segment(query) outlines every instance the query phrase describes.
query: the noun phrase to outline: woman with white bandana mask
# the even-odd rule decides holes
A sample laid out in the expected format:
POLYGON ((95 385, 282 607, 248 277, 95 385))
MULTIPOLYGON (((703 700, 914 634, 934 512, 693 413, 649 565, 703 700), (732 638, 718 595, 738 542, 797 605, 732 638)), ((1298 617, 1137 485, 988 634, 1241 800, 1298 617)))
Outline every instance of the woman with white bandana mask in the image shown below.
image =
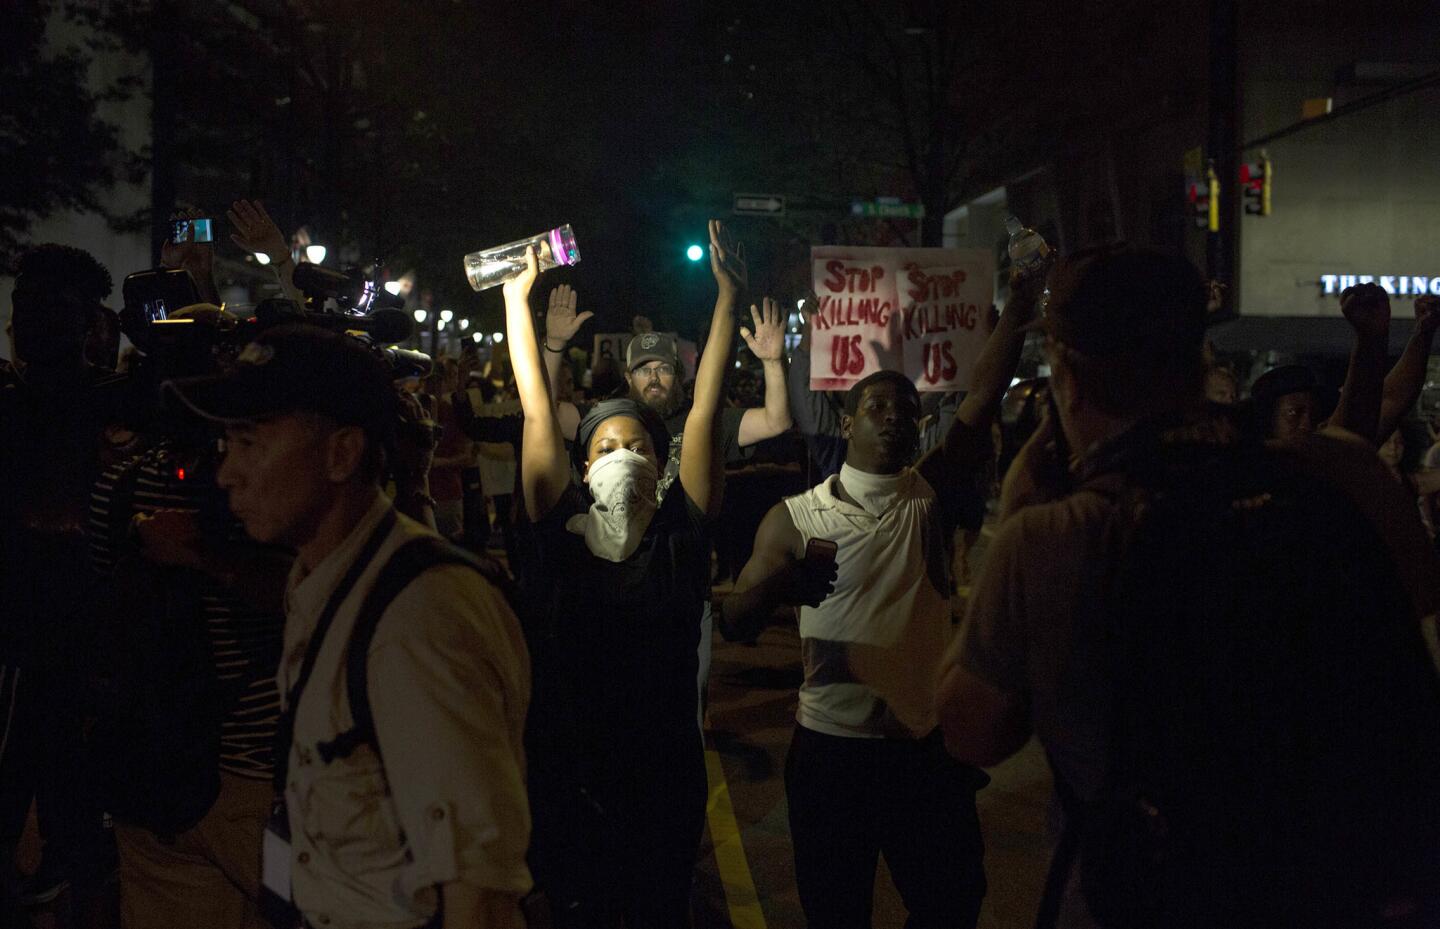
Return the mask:
POLYGON ((710 223, 710 254, 719 292, 684 434, 678 484, 657 504, 656 484, 670 438, 663 421, 647 406, 629 399, 600 402, 581 422, 568 460, 553 397, 548 389, 527 297, 539 273, 533 254, 524 273, 505 285, 508 342, 525 420, 520 462, 525 509, 533 528, 522 600, 535 684, 527 730, 529 785, 534 821, 530 862, 538 887, 549 895, 559 926, 689 927, 689 894, 704 821, 706 786, 702 747, 694 716, 696 653, 702 608, 710 593, 708 521, 718 515, 724 475, 717 432, 723 377, 736 327, 733 309, 745 282, 743 261, 717 221, 710 223))

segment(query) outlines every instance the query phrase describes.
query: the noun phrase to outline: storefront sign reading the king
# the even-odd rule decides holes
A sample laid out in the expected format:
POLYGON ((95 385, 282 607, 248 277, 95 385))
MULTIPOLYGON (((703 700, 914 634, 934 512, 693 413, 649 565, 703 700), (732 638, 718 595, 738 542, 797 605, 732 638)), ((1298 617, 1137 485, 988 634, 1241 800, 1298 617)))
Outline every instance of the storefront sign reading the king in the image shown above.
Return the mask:
POLYGON ((994 259, 986 250, 929 248, 917 249, 826 246, 812 248, 812 276, 817 305, 804 308, 811 317, 811 389, 842 391, 877 370, 903 371, 921 391, 967 390, 973 365, 988 335, 994 276, 994 259))

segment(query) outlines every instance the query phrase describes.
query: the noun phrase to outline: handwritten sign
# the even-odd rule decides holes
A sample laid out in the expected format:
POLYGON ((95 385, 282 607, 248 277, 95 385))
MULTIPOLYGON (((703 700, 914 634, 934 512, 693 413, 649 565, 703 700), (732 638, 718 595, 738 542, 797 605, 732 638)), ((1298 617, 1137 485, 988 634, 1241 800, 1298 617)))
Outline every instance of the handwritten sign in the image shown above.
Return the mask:
POLYGON ((811 349, 811 389, 843 390, 878 370, 904 371, 921 391, 947 391, 968 389, 973 366, 988 334, 989 311, 993 302, 994 260, 987 250, 926 248, 919 249, 827 246, 812 248, 813 285, 819 304, 806 308, 812 318, 811 349))
POLYGON ((626 348, 633 334, 625 331, 624 333, 598 333, 594 335, 593 353, 591 357, 592 364, 604 357, 611 357, 620 369, 624 369, 626 348))

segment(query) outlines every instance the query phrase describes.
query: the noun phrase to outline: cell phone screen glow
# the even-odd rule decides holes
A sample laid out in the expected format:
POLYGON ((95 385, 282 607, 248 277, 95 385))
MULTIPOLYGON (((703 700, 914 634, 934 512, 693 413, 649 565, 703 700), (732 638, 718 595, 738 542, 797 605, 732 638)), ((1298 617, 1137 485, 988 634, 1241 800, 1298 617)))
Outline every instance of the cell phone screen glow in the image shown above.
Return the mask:
POLYGON ((193 223, 195 233, 193 241, 197 243, 209 243, 213 241, 211 220, 206 218, 192 220, 176 220, 173 225, 173 242, 181 244, 186 242, 188 233, 193 223))

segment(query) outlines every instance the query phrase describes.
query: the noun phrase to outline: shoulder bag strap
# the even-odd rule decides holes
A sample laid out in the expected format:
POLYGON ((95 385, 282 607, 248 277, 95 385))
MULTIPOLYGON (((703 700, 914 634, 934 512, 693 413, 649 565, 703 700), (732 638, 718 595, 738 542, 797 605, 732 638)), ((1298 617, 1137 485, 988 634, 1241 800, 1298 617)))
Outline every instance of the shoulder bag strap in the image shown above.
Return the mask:
POLYGON ((423 536, 404 543, 390 558, 366 596, 351 632, 346 655, 346 687, 352 722, 351 728, 339 734, 332 740, 317 744, 317 751, 325 763, 348 757, 362 744, 369 744, 384 764, 376 731, 368 691, 368 652, 385 611, 407 586, 427 570, 444 564, 458 564, 480 570, 473 558, 437 537, 423 536))
POLYGON ((287 696, 286 707, 279 718, 274 761, 275 783, 277 790, 283 792, 286 785, 289 755, 294 736, 295 720, 299 702, 312 674, 321 648, 339 608, 396 524, 397 518, 395 510, 390 508, 381 522, 372 533, 327 601, 308 643, 299 673, 287 696))

